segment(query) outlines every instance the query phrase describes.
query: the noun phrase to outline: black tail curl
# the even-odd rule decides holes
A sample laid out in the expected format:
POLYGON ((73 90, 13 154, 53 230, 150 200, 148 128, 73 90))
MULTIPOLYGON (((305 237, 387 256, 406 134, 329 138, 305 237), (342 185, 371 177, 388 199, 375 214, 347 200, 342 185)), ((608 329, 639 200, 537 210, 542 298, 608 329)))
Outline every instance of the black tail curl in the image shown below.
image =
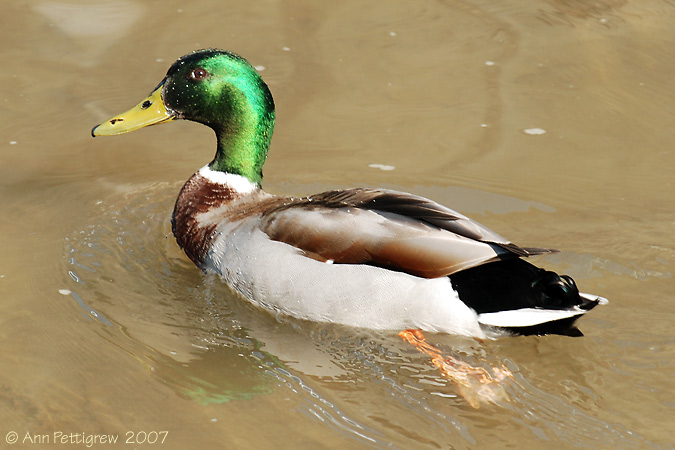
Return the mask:
POLYGON ((572 278, 566 275, 560 276, 552 271, 543 271, 537 275, 532 283, 533 292, 537 298, 536 305, 547 309, 564 309, 580 304, 579 292, 575 282, 572 278))

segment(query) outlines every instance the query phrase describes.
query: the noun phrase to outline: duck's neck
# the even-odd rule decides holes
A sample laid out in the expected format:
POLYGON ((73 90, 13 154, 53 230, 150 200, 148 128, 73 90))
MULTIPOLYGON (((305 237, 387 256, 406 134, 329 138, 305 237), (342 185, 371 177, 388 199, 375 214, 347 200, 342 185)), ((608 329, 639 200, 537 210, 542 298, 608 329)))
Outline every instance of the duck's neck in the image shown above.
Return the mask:
POLYGON ((225 121, 221 126, 212 126, 217 136, 217 150, 214 160, 208 165, 211 170, 240 175, 245 177, 255 184, 260 185, 262 180, 262 169, 270 146, 275 120, 274 105, 270 96, 248 98, 244 101, 230 103, 233 107, 228 115, 229 120, 225 121))

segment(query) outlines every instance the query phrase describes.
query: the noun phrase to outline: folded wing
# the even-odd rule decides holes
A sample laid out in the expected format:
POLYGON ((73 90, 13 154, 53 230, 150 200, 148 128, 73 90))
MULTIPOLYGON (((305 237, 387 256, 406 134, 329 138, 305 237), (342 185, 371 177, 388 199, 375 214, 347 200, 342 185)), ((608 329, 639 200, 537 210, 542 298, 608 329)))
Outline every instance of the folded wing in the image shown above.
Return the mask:
POLYGON ((521 248, 489 229, 461 214, 426 198, 389 190, 351 189, 330 191, 305 198, 290 199, 265 212, 262 218, 261 228, 271 239, 289 244, 303 251, 306 256, 331 263, 368 264, 408 273, 419 277, 432 278, 444 276, 497 259, 547 253, 554 251, 547 249, 521 248))

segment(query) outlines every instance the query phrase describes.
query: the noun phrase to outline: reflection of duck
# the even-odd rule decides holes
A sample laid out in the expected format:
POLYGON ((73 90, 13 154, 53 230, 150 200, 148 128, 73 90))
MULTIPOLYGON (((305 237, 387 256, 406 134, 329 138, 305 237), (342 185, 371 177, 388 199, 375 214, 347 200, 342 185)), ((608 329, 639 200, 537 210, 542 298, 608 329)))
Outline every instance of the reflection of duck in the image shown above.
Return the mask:
MULTIPOLYGON (((253 352, 247 347, 215 345, 200 351, 195 351, 190 362, 178 362, 170 356, 148 351, 152 359, 152 372, 179 394, 190 398, 200 404, 223 403, 236 400, 246 400, 258 395, 273 392, 273 378, 265 376, 264 371, 259 368, 262 359, 269 371, 284 367, 273 356, 261 351, 253 352)), ((262 345, 252 339, 254 345, 262 345)))
POLYGON ((262 168, 270 143, 275 119, 272 95, 257 72, 244 58, 229 52, 208 49, 192 53, 177 60, 157 88, 135 108, 92 129, 93 136, 118 134, 176 119, 187 119, 210 126, 218 139, 215 159, 192 176, 180 192, 173 215, 173 230, 179 245, 199 268, 220 274, 228 284, 252 302, 268 310, 309 320, 331 322, 378 329, 415 328, 484 337, 486 326, 510 329, 525 333, 562 332, 580 316, 604 300, 599 297, 579 293, 573 279, 537 268, 520 258, 552 251, 520 247, 463 215, 430 200, 407 193, 373 189, 334 190, 302 198, 276 197, 261 190, 262 168))

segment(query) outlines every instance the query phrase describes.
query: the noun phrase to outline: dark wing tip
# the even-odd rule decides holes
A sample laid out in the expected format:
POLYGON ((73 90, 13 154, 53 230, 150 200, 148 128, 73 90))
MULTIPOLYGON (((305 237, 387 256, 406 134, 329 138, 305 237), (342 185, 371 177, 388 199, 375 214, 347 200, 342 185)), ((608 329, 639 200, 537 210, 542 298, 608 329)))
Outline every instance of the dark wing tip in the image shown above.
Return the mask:
POLYGON ((539 248, 533 247, 520 247, 515 244, 511 243, 494 243, 514 254, 521 257, 526 257, 539 255, 546 254, 557 253, 560 251, 556 249, 539 248))

